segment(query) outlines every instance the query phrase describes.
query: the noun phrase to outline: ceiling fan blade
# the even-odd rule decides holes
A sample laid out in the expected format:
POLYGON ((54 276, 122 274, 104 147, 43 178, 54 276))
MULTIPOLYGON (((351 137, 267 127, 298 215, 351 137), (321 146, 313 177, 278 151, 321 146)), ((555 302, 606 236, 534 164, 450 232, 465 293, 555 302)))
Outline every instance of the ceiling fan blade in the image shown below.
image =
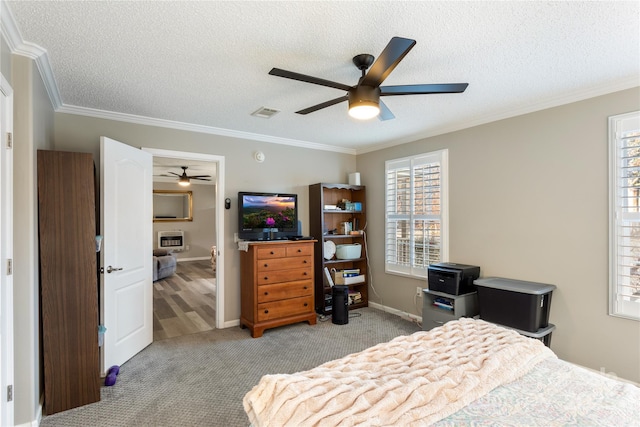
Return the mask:
POLYGON ((169 171, 168 173, 172 174, 176 176, 181 177, 182 175, 183 174, 174 173, 176 172, 169 171))
POLYGON ((353 87, 347 85, 323 79, 293 72, 276 68, 272 68, 272 70, 268 74, 281 77, 300 81, 324 86, 347 91, 353 87))
POLYGON ((393 37, 369 70, 361 82, 362 85, 377 87, 382 83, 412 48, 416 44, 415 40, 398 37, 393 37))
POLYGON ((381 92, 381 96, 405 95, 424 94, 453 93, 460 93, 465 91, 468 86, 468 83, 453 83, 451 84, 428 84, 410 85, 388 86, 384 86, 380 87, 381 92))
POLYGON ((296 112, 297 114, 301 114, 305 115, 316 111, 336 104, 344 101, 348 100, 348 96, 346 95, 341 97, 328 101, 316 105, 296 112))
POLYGON ((381 100, 379 102, 380 112, 378 116, 379 120, 382 121, 390 120, 395 118, 394 114, 392 113, 385 103, 381 100))
POLYGON ((187 176, 190 178, 200 179, 203 178, 211 178, 211 175, 194 175, 192 176, 187 176))
POLYGON ((189 178, 192 179, 193 179, 205 181, 210 181, 212 180, 207 178, 193 177, 193 176, 189 178))

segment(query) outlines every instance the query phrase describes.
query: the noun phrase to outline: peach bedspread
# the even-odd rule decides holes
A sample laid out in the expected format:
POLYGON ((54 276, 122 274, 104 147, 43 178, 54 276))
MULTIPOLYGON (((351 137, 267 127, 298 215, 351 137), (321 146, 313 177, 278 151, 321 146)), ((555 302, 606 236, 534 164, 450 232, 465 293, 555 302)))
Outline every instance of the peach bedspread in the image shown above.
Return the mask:
POLYGON ((500 385, 508 383, 523 376, 542 360, 557 357, 538 340, 524 337, 515 332, 481 320, 462 318, 426 332, 416 332, 324 364, 310 370, 293 374, 266 375, 243 399, 244 408, 253 426, 359 426, 424 425, 433 423, 451 414, 500 385))

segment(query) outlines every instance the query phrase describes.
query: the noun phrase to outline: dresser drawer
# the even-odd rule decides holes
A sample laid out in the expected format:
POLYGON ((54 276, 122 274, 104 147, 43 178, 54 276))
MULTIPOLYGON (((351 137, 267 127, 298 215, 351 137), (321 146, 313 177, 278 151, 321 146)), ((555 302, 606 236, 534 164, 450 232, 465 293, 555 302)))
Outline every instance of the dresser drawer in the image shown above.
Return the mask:
POLYGON ((256 256, 258 260, 265 259, 282 258, 286 256, 286 247, 271 247, 267 246, 262 248, 258 248, 256 251, 256 256))
POLYGON ((313 311, 313 296, 303 296, 305 297, 300 297, 277 301, 258 304, 257 313, 258 321, 264 321, 281 318, 288 316, 308 313, 313 311))
POLYGON ((307 267, 288 270, 260 271, 257 274, 257 284, 260 285, 271 284, 283 282, 289 282, 299 280, 310 279, 313 277, 312 268, 312 264, 307 267))
POLYGON ((312 256, 300 256, 298 257, 285 258, 271 259, 265 259, 257 261, 257 265, 256 265, 258 272, 272 271, 279 270, 286 270, 290 269, 301 268, 313 265, 312 256))
POLYGON ((298 245, 291 245, 286 247, 286 256, 288 257, 307 256, 311 256, 313 253, 313 245, 305 244, 298 245))
POLYGON ((313 288, 313 284, 311 280, 300 280, 298 281, 258 286, 257 295, 258 303, 262 303, 272 301, 304 296, 312 295, 313 288))

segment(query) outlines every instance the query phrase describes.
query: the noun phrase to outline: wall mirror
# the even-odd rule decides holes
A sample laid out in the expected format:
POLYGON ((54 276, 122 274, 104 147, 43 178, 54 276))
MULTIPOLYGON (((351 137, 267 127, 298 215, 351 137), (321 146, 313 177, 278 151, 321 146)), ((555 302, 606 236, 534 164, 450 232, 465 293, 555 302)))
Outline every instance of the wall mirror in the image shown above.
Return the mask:
POLYGON ((186 221, 193 221, 192 210, 192 191, 153 190, 153 222, 186 221))

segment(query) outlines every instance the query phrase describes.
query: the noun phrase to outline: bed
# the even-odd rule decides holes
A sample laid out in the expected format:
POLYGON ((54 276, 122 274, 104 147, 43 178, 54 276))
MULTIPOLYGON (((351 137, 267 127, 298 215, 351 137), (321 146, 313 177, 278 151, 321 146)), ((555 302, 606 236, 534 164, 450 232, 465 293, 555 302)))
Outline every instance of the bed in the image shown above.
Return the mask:
POLYGON ((310 370, 293 374, 265 375, 243 399, 243 404, 252 426, 434 426, 489 425, 540 426, 568 425, 585 426, 640 426, 640 389, 634 385, 596 373, 561 360, 539 340, 521 336, 516 332, 479 319, 462 318, 426 332, 416 332, 321 365, 310 370))

